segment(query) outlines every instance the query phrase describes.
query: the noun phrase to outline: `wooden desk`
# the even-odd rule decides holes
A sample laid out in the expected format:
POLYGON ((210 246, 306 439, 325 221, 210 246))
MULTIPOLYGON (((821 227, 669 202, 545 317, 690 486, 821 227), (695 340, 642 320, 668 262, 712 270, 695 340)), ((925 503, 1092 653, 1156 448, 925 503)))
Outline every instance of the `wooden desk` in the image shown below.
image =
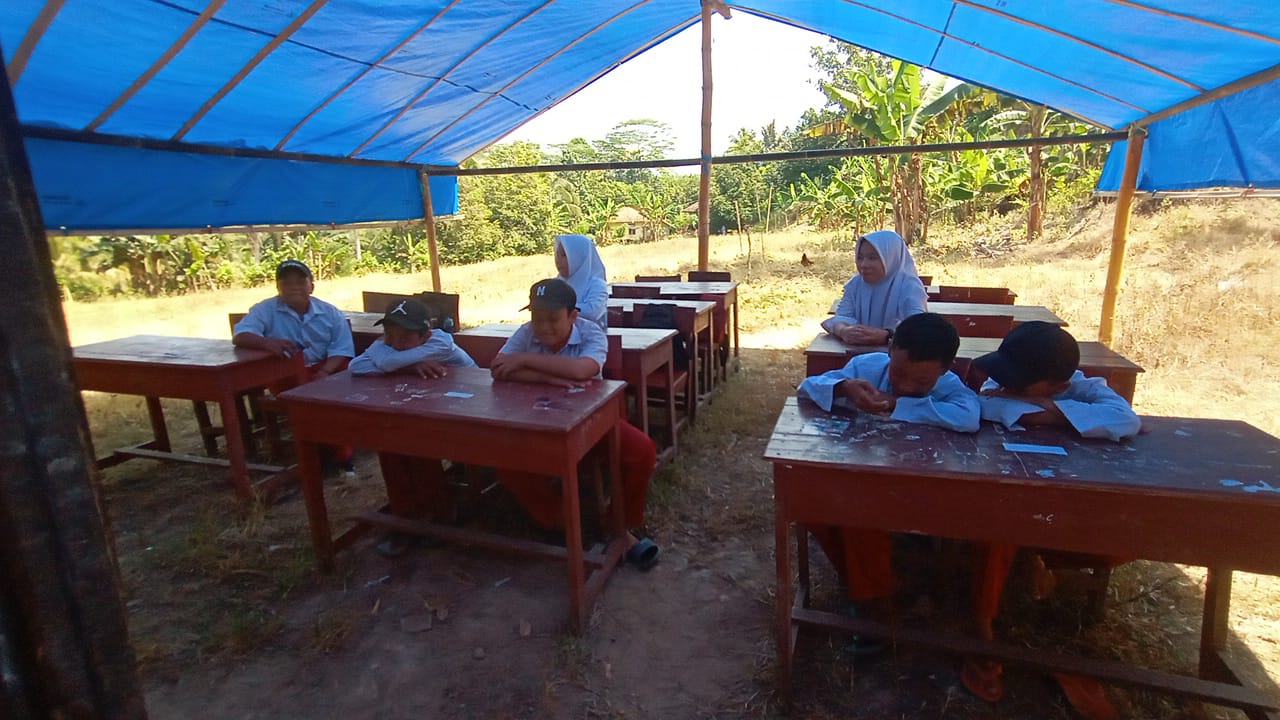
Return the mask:
POLYGON ((932 645, 951 652, 1010 660, 1050 671, 1082 674, 1125 684, 1190 695, 1231 707, 1276 708, 1276 702, 1262 693, 1227 682, 1230 667, 1221 654, 1226 638, 1232 570, 1280 575, 1280 491, 1280 440, 1239 421, 1152 417, 1143 419, 1149 431, 1122 443, 1082 439, 1059 430, 1043 429, 1012 433, 986 423, 977 434, 961 434, 924 425, 888 422, 865 413, 827 414, 810 401, 788 398, 764 455, 774 465, 777 592, 776 626, 782 684, 790 683, 795 637, 801 623, 932 645), (798 558, 799 586, 794 594, 789 542, 792 523, 833 524, 1190 564, 1209 568, 1198 678, 1160 673, 1107 661, 1064 656, 940 632, 888 626, 810 608, 807 543, 800 543, 798 558), (1067 456, 1007 451, 1004 441, 1056 445, 1066 449, 1067 456))
POLYGON ((610 284, 610 288, 615 286, 630 287, 654 287, 660 290, 659 299, 701 300, 704 295, 717 295, 722 297, 722 308, 732 313, 732 346, 736 369, 740 361, 739 326, 739 315, 737 293, 738 282, 734 281, 725 282, 616 282, 610 284))
MULTIPOLYGON (((135 457, 142 457, 227 466, 237 494, 246 498, 252 494, 249 470, 278 474, 283 467, 247 463, 237 396, 241 393, 292 378, 300 378, 304 369, 301 353, 289 358, 281 358, 264 351, 236 348, 227 340, 147 335, 138 335, 73 348, 74 364, 78 382, 82 390, 139 395, 146 398, 154 440, 134 446, 119 449, 99 463, 107 466, 135 457), (227 460, 172 452, 159 397, 218 402, 221 411, 227 455, 227 460)), ((271 476, 262 482, 283 479, 271 476)))
POLYGON ((947 315, 971 315, 975 316, 994 315, 1012 315, 1014 327, 1024 322, 1035 321, 1044 321, 1065 327, 1068 323, 1046 307, 1037 305, 1013 305, 951 302, 937 302, 929 301, 927 308, 929 312, 947 315))
MULTIPOLYGON (((1078 342, 1081 354, 1080 369, 1086 376, 1106 377, 1109 386, 1128 401, 1132 403, 1138 373, 1145 372, 1143 368, 1101 343, 1094 341, 1078 342)), ((805 350, 807 377, 843 367, 853 355, 869 352, 886 352, 887 346, 849 346, 828 333, 819 333, 805 350)), ((961 337, 956 361, 971 361, 975 358, 996 350, 1002 340, 994 338, 979 338, 961 337)))
POLYGON ((384 313, 370 312, 363 312, 342 310, 349 322, 352 332, 355 351, 357 355, 363 352, 375 341, 382 338, 383 334, 382 326, 373 324, 384 317, 384 313))
MULTIPOLYGON (((648 304, 662 303, 693 309, 695 314, 693 331, 697 337, 697 344, 705 348, 714 348, 712 327, 713 313, 716 303, 712 301, 615 298, 607 300, 609 309, 619 309, 628 314, 632 313, 635 303, 648 304)), ((703 377, 699 377, 697 373, 693 374, 692 381, 694 385, 692 391, 700 404, 704 399, 708 400, 713 387, 713 379, 714 373, 711 362, 705 362, 703 369, 703 377)), ((695 359, 699 353, 696 345, 692 350, 695 359)))
MULTIPOLYGON (((646 434, 650 433, 647 378, 652 373, 666 368, 667 378, 666 406, 668 426, 671 430, 668 446, 660 450, 660 461, 668 460, 678 448, 678 434, 674 394, 674 362, 672 344, 676 330, 635 328, 608 328, 608 335, 621 337, 622 373, 619 378, 635 389, 642 429, 646 434)), ((478 354, 472 354, 479 364, 481 356, 491 358, 521 325, 514 323, 490 323, 454 333, 455 342, 470 354, 472 348, 479 348, 478 354)))
POLYGON ((613 493, 613 536, 605 552, 583 554, 578 485, 578 463, 599 441, 608 441, 612 478, 618 478, 619 441, 615 428, 625 412, 623 383, 597 379, 578 392, 543 384, 493 381, 486 369, 455 367, 442 379, 423 379, 397 375, 356 377, 344 372, 303 385, 279 396, 289 413, 298 452, 299 468, 313 544, 321 569, 332 571, 334 552, 350 544, 371 523, 467 543, 567 560, 571 621, 576 629, 584 628, 591 606, 613 569, 620 563, 626 544, 620 493, 613 493), (317 447, 322 443, 355 445, 386 453, 451 460, 561 477, 566 547, 547 546, 377 513, 364 514, 355 526, 336 539, 331 536, 317 447))

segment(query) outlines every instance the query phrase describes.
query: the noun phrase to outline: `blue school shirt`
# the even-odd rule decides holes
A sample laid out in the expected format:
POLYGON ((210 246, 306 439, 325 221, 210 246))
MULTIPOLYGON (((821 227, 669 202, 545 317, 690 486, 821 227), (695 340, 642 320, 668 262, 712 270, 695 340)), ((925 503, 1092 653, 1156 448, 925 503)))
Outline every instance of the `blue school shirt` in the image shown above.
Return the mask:
MULTIPOLYGON (((947 370, 925 397, 898 397, 890 417, 900 421, 933 425, 962 432, 977 432, 980 422, 980 409, 978 396, 953 373, 947 370)), ((891 392, 889 377, 889 354, 877 352, 856 355, 842 368, 806 378, 798 388, 798 394, 809 398, 829 412, 835 404, 853 408, 846 398, 835 396, 835 386, 846 379, 865 379, 880 391, 891 392)))
MULTIPOLYGON (((1108 386, 1104 378, 1086 376, 1078 369, 1072 376, 1067 390, 1050 397, 1080 436, 1094 438, 1106 438, 1115 441, 1137 434, 1141 426, 1141 421, 1128 402, 1108 386)), ((1023 415, 1043 411, 1040 406, 1009 398, 983 396, 981 400, 983 419, 998 422, 1013 430, 1024 429, 1017 423, 1023 415)), ((994 380, 988 379, 982 386, 983 390, 1000 387, 994 380)))
POLYGON ((304 358, 307 365, 312 365, 332 357, 351 357, 355 355, 352 334, 346 317, 337 307, 314 297, 310 297, 310 306, 305 314, 300 315, 277 296, 262 301, 252 306, 246 316, 235 325, 233 335, 246 332, 268 337, 290 339, 304 349, 304 358))
POLYGON ((442 331, 434 330, 425 342, 418 346, 399 351, 386 344, 383 339, 376 340, 359 356, 350 362, 349 369, 354 375, 370 375, 392 373, 422 361, 435 361, 448 366, 476 367, 474 360, 462 349, 456 346, 451 335, 442 331))
POLYGON ((552 354, 571 358, 588 357, 596 361, 599 367, 594 377, 601 378, 608 351, 608 342, 606 332, 596 323, 579 316, 572 328, 568 342, 558 352, 554 352, 540 342, 532 332, 531 323, 525 323, 508 339, 499 352, 503 354, 525 352, 544 354, 552 354))

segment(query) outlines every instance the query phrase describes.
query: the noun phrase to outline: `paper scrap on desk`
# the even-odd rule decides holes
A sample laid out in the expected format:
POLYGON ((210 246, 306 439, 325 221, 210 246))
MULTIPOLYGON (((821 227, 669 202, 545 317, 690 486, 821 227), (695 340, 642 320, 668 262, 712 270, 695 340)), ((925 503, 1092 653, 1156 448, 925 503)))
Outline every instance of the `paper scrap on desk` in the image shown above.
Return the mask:
POLYGON ((442 394, 444 397, 457 398, 462 398, 464 399, 474 397, 474 393, 469 393, 457 391, 448 391, 442 394))
POLYGON ((1004 449, 1011 452, 1020 452, 1050 454, 1066 456, 1067 452, 1063 447, 1059 446, 1044 445, 1024 443, 1015 443, 1005 442, 1003 445, 1004 449))

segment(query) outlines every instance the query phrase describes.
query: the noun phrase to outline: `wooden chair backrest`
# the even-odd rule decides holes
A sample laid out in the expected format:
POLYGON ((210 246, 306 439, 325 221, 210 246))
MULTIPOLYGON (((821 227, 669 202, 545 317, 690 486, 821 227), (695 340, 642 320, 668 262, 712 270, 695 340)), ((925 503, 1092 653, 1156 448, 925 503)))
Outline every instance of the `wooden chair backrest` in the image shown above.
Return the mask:
POLYGON ((505 344, 508 338, 502 337, 472 335, 460 333, 453 336, 455 344, 466 352, 476 362, 479 367, 486 368, 490 367, 494 358, 505 344))
POLYGON ((680 282, 681 278, 679 274, 673 275, 635 275, 635 282, 680 282))
POLYGON ((619 380, 623 379, 623 372, 622 339, 620 335, 609 334, 607 339, 608 341, 608 349, 604 368, 601 369, 604 379, 619 380))
POLYGON ((690 270, 688 274, 688 282, 729 282, 732 280, 730 271, 694 271, 690 270))
POLYGON ((607 308, 607 327, 629 327, 631 320, 631 314, 621 307, 611 306, 607 308))
POLYGON ((385 313, 390 304, 410 298, 425 302, 434 307, 441 313, 440 317, 433 320, 433 326, 451 333, 461 329, 459 313, 459 294, 441 293, 427 291, 411 294, 364 291, 362 295, 363 310, 367 312, 385 313))
POLYGON ((932 284, 933 276, 931 275, 920 275, 918 276, 921 281, 923 285, 928 286, 932 284))
POLYGON ((1003 304, 1010 305, 1014 304, 1016 295, 1007 288, 993 287, 959 286, 944 286, 938 286, 936 297, 930 298, 940 302, 964 302, 990 304, 1003 304))
POLYGON ((958 333, 962 337, 1002 338, 1013 328, 1013 315, 978 315, 956 314, 943 314, 943 316, 957 328, 958 333))
POLYGON ((660 288, 640 286, 642 287, 613 285, 611 291, 611 297, 621 298, 642 299, 652 299, 660 297, 661 292, 660 288))
POLYGON ((232 336, 234 336, 236 324, 245 317, 248 313, 229 313, 228 318, 232 336))
MULTIPOLYGON (((674 329, 679 333, 691 338, 694 331, 696 316, 696 311, 693 307, 672 306, 672 315, 675 325, 674 329)), ((643 327, 642 322, 651 307, 662 305, 662 303, 642 303, 638 302, 633 304, 631 326, 636 327, 643 327)))

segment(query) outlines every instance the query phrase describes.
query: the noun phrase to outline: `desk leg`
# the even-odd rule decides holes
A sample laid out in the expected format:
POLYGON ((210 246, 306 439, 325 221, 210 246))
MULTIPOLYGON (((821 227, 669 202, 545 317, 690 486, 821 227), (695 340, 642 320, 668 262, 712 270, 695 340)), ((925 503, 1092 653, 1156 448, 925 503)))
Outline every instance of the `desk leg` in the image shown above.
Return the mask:
POLYGON ((792 671, 794 651, 791 616, 793 596, 789 525, 783 504, 775 500, 775 525, 776 593, 775 599, 776 605, 775 625, 778 660, 778 682, 780 690, 786 695, 790 693, 792 685, 792 671))
POLYGON ((637 383, 637 395, 642 428, 643 431, 647 436, 650 432, 647 376, 642 372, 638 372, 639 378, 637 383))
POLYGON ((686 397, 686 404, 689 426, 694 426, 696 419, 696 413, 700 400, 701 385, 699 373, 699 361, 700 331, 696 330, 692 334, 692 347, 689 355, 692 359, 692 363, 688 369, 690 375, 689 386, 686 391, 690 394, 686 397))
MULTIPOLYGON (((581 633, 586 628, 588 608, 585 601, 585 572, 582 542, 581 517, 579 501, 579 483, 577 462, 568 462, 562 477, 562 505, 565 522, 565 537, 567 556, 571 623, 574 633, 581 633)), ((615 479, 613 494, 618 496, 618 484, 615 479)))
POLYGON ((677 416, 675 402, 674 367, 674 356, 672 355, 665 363, 667 379, 666 386, 666 397, 667 417, 670 439, 670 446, 672 453, 678 452, 677 416))
POLYGON ((163 409, 159 397, 146 396, 145 400, 155 441, 155 449, 164 452, 171 452, 171 446, 164 418, 163 409))
POLYGON ((1234 681, 1234 675, 1224 663, 1221 653, 1225 648, 1229 624, 1230 595, 1232 584, 1232 570, 1217 568, 1208 568, 1207 574, 1202 625, 1199 667, 1200 677, 1206 679, 1229 679, 1234 681))
POLYGON ((193 400, 192 405, 206 453, 210 457, 217 457, 217 444, 216 439, 217 433, 213 427, 207 404, 202 400, 193 400))
POLYGON ((238 397, 233 393, 222 397, 219 401, 232 482, 240 498, 247 498, 253 495, 249 479, 244 438, 241 431, 238 397))
POLYGON ((739 369, 740 365, 739 317, 738 302, 735 290, 732 306, 733 314, 733 339, 734 369, 736 373, 739 369))
POLYGON ((299 477, 312 538, 313 547, 320 570, 325 573, 332 573, 334 566, 334 554, 331 534, 324 495, 319 456, 319 446, 315 443, 297 440, 296 447, 299 477))

